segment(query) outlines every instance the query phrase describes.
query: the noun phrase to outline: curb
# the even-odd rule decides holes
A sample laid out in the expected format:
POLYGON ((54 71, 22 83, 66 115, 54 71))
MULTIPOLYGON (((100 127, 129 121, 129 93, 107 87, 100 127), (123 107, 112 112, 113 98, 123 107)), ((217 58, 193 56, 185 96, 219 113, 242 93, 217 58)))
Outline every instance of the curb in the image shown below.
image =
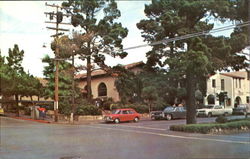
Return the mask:
POLYGON ((14 117, 6 116, 8 117, 16 119, 18 119, 30 121, 42 123, 48 123, 46 124, 52 123, 50 121, 42 120, 38 120, 26 118, 20 117, 14 117))

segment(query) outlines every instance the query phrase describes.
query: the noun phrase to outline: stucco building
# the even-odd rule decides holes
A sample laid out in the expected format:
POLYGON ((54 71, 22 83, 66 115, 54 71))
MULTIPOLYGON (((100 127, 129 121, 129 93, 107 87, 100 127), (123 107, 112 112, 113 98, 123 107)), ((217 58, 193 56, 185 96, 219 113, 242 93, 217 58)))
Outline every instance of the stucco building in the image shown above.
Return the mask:
MULTIPOLYGON (((119 94, 115 86, 115 81, 117 77, 108 74, 103 70, 96 70, 91 73, 91 87, 92 91, 93 99, 100 98, 100 99, 111 98, 116 102, 121 100, 120 99, 119 94)), ((87 87, 87 77, 86 73, 82 74, 78 74, 75 78, 79 80, 79 87, 82 91, 83 89, 83 93, 86 93, 87 87)), ((138 62, 122 66, 126 69, 130 69, 129 70, 135 73, 142 71, 142 67, 144 64, 141 60, 141 62, 138 62)))
POLYGON ((219 100, 218 96, 221 92, 226 94, 225 99, 223 104, 227 107, 233 107, 239 104, 243 104, 250 103, 250 82, 249 73, 245 71, 236 71, 238 72, 222 73, 218 73, 210 77, 207 82, 207 96, 205 99, 205 104, 219 104, 219 100))

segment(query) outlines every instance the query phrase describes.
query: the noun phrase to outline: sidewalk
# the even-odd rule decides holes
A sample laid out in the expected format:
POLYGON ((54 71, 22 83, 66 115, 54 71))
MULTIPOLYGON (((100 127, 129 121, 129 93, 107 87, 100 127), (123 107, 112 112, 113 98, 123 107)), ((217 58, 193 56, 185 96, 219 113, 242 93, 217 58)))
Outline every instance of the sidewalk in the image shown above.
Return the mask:
POLYGON ((52 119, 48 118, 43 119, 45 120, 39 119, 32 119, 31 116, 25 115, 20 115, 18 118, 15 113, 5 113, 4 116, 16 119, 25 120, 36 122, 45 123, 52 123, 53 122, 52 119))
POLYGON ((18 118, 15 113, 5 113, 4 117, 5 116, 11 118, 22 120, 26 120, 29 121, 42 123, 49 124, 68 124, 73 125, 71 124, 75 125, 88 124, 100 123, 103 121, 101 120, 92 120, 78 121, 74 121, 74 123, 70 123, 69 121, 65 120, 58 120, 58 122, 55 122, 54 119, 48 116, 46 116, 46 118, 44 120, 40 119, 32 119, 31 116, 27 115, 20 115, 18 118))
MULTIPOLYGON (((104 123, 104 121, 99 119, 93 120, 87 120, 75 121, 72 123, 71 123, 67 120, 58 120, 58 122, 55 122, 54 119, 48 116, 46 116, 46 118, 44 120, 40 119, 32 119, 31 116, 27 115, 20 115, 18 118, 15 113, 5 113, 5 116, 8 117, 21 120, 25 120, 29 121, 42 123, 49 124, 59 124, 76 125, 86 125, 93 124, 104 123)), ((147 117, 142 117, 141 120, 149 120, 149 118, 147 117)))

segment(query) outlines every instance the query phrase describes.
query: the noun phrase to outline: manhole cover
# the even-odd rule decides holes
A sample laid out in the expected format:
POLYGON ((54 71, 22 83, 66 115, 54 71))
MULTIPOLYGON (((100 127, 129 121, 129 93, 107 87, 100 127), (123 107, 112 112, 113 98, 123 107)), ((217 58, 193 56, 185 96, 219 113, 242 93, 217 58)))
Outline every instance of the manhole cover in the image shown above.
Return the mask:
POLYGON ((83 159, 79 156, 69 156, 67 157, 62 157, 59 159, 83 159))

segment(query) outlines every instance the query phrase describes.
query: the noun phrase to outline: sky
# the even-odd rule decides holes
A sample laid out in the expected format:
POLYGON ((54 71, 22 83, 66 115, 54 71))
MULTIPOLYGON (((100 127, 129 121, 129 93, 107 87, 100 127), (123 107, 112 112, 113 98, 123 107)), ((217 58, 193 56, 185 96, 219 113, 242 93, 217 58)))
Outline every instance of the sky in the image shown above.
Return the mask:
MULTIPOLYGON (((53 25, 44 23, 45 21, 49 21, 49 17, 45 16, 44 12, 50 12, 55 11, 55 8, 45 6, 45 1, 0 1, 0 48, 2 56, 7 56, 9 47, 13 50, 14 44, 18 44, 20 50, 24 50, 24 58, 22 63, 24 70, 35 76, 39 77, 43 77, 43 69, 45 64, 40 60, 47 54, 53 57, 54 55, 50 48, 50 44, 53 39, 49 36, 56 33, 55 32, 46 28, 48 26, 53 27, 53 25), (47 46, 44 49, 43 45, 47 46)), ((137 29, 136 24, 141 20, 147 18, 144 14, 144 5, 152 3, 148 0, 142 1, 118 1, 118 8, 121 12, 121 16, 119 19, 123 26, 127 27, 129 31, 128 35, 123 41, 124 48, 132 47, 137 45, 146 44, 143 40, 139 29, 137 29)), ((110 57, 106 57, 106 65, 113 66, 119 64, 127 64, 142 61, 146 62, 146 58, 145 56, 146 52, 150 50, 150 47, 144 47, 142 48, 133 49, 128 51, 128 56, 124 59, 115 58, 110 57)), ((63 1, 48 1, 49 4, 61 4, 63 1)), ((225 25, 218 22, 214 22, 216 27, 221 27, 225 25)), ((229 35, 230 31, 218 33, 224 35, 229 35)), ((68 26, 62 25, 61 28, 68 28, 68 26)), ((74 28, 69 28, 71 30, 74 28)))
MULTIPOLYGON (((44 23, 45 21, 49 21, 49 17, 46 18, 44 12, 48 12, 55 11, 55 8, 45 6, 45 1, 0 1, 0 47, 2 56, 7 56, 9 48, 13 49, 14 44, 18 44, 20 50, 24 50, 24 58, 22 63, 24 70, 35 76, 39 77, 43 77, 43 67, 46 65, 42 63, 41 59, 47 54, 51 56, 55 56, 54 55, 50 48, 50 44, 53 39, 49 36, 56 33, 46 28, 46 26, 54 27, 53 25, 44 23), (46 48, 42 47, 46 44, 46 48)), ((144 13, 144 5, 150 3, 150 1, 118 1, 118 7, 122 15, 119 19, 122 23, 122 25, 129 29, 129 34, 123 41, 124 48, 136 45, 144 44, 143 40, 141 37, 140 32, 137 28, 136 25, 140 20, 145 18, 144 13)), ((119 64, 127 64, 140 61, 146 61, 145 54, 149 48, 144 48, 136 49, 128 51, 128 56, 124 59, 108 57, 107 58, 106 64, 113 66, 119 64)), ((48 4, 61 4, 63 1, 54 1, 56 2, 49 1, 48 4)), ((61 28, 69 28, 68 26, 62 25, 61 28)))

